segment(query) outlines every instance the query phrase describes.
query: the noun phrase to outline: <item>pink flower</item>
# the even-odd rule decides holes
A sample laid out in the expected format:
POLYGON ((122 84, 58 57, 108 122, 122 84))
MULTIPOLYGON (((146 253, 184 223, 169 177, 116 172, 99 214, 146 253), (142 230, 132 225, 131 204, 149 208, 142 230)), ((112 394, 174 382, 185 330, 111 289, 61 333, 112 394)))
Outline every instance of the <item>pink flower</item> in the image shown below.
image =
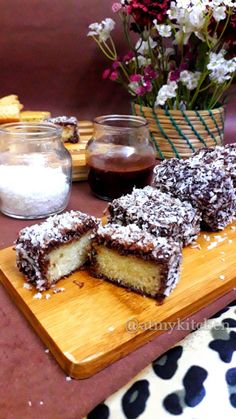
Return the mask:
POLYGON ((123 56, 123 60, 124 62, 129 61, 133 58, 134 58, 134 52, 133 51, 129 51, 128 53, 123 56))
POLYGON ((180 77, 180 71, 178 70, 174 70, 175 71, 171 71, 169 74, 168 80, 171 81, 178 81, 180 77))
POLYGON ((121 3, 116 2, 115 3, 114 2, 112 6, 112 10, 115 14, 116 13, 122 9, 122 7, 121 3))
POLYGON ((151 80, 146 80, 145 82, 144 80, 143 87, 145 88, 146 92, 148 92, 152 91, 152 85, 150 81, 151 80))
POLYGON ((149 66, 145 67, 144 70, 144 79, 147 80, 147 79, 151 80, 156 78, 158 74, 152 67, 150 64, 149 66))
POLYGON ((130 81, 133 82, 140 82, 142 80, 142 76, 139 74, 134 74, 130 76, 130 81))
POLYGON ((111 72, 110 76, 110 80, 114 80, 113 81, 117 80, 118 76, 118 72, 116 71, 112 71, 114 72, 111 72))
POLYGON ((143 96, 146 92, 146 90, 144 86, 139 86, 134 89, 137 96, 143 96))
POLYGON ((105 69, 102 75, 102 79, 104 79, 104 80, 108 78, 110 76, 111 70, 109 69, 105 69))
POLYGON ((117 60, 113 62, 112 67, 115 71, 118 67, 119 69, 120 64, 121 63, 117 60))

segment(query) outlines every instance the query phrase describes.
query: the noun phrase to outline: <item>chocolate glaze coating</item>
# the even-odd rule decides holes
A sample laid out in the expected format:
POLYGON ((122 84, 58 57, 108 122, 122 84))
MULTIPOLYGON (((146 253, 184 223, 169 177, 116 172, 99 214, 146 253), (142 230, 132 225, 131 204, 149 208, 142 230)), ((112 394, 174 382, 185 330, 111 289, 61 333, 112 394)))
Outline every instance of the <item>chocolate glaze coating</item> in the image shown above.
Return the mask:
POLYGON ((232 221, 236 213, 236 196, 231 177, 223 170, 218 168, 211 164, 207 164, 201 161, 192 159, 184 160, 179 160, 174 158, 162 163, 154 169, 154 176, 153 185, 163 191, 168 192, 183 200, 188 200, 191 204, 202 212, 202 218, 205 225, 210 229, 214 231, 221 230, 232 221))
MULTIPOLYGON (((168 295, 176 285, 179 279, 180 264, 182 260, 182 251, 181 244, 170 238, 160 237, 155 237, 146 231, 142 230, 135 224, 130 224, 126 226, 122 226, 118 224, 108 224, 104 226, 100 226, 96 232, 92 237, 92 244, 90 256, 91 263, 89 269, 92 275, 96 277, 105 279, 114 282, 114 279, 106 277, 100 272, 97 264, 96 257, 97 253, 96 249, 96 245, 103 245, 110 249, 117 251, 120 255, 127 256, 135 256, 143 260, 151 261, 157 264, 160 271, 161 279, 161 287, 157 291, 155 297, 161 299, 168 295)), ((131 286, 129 288, 143 295, 149 295, 131 286)), ((122 286, 122 278, 115 281, 122 286)))
POLYGON ((34 283, 38 289, 42 290, 50 287, 47 278, 47 271, 49 262, 48 255, 52 250, 57 248, 62 245, 70 243, 78 239, 89 231, 96 229, 99 223, 96 218, 80 212, 78 211, 72 211, 50 217, 45 221, 43 223, 24 228, 19 233, 15 242, 16 258, 17 265, 19 269, 25 276, 28 282, 34 283))
POLYGON ((134 189, 132 193, 121 197, 112 201, 108 206, 109 215, 107 219, 111 222, 127 225, 131 223, 135 223, 141 228, 157 236, 171 237, 181 242, 186 246, 196 239, 200 231, 200 223, 201 219, 199 210, 193 208, 189 202, 181 201, 167 193, 162 192, 152 187, 148 186, 143 189, 134 189))

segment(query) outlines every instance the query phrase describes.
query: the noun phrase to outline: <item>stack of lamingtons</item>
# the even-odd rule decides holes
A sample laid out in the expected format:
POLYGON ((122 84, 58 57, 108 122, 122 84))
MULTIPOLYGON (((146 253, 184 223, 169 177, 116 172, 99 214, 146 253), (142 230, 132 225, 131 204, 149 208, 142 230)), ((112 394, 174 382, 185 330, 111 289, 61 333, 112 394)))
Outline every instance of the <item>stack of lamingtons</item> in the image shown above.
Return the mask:
POLYGON ((95 277, 107 280, 144 295, 150 296, 162 301, 178 283, 182 256, 182 247, 190 244, 197 238, 201 228, 213 231, 221 230, 232 222, 236 214, 236 195, 235 191, 236 167, 236 144, 229 146, 202 150, 187 160, 170 159, 157 166, 154 171, 153 187, 149 186, 142 189, 134 189, 132 193, 121 197, 111 202, 107 208, 108 222, 104 227, 99 220, 79 212, 73 212, 49 218, 45 223, 22 230, 16 242, 17 260, 18 267, 26 276, 30 282, 35 283, 39 289, 49 288, 59 279, 85 264, 95 277))

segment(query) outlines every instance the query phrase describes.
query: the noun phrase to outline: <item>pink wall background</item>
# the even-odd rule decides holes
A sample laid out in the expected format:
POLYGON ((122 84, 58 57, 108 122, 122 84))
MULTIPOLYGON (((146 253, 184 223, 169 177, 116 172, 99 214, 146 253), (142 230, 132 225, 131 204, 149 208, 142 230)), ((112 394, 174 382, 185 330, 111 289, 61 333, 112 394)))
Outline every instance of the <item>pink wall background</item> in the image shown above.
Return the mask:
MULTIPOLYGON (((98 21, 106 17, 116 17, 111 10, 112 0, 0 0, 0 97, 12 93, 17 93, 27 109, 50 110, 54 115, 63 114, 74 114, 81 119, 90 119, 96 116, 109 113, 130 113, 130 99, 120 86, 112 82, 102 80, 101 75, 107 65, 107 61, 99 51, 94 41, 87 37, 88 25, 93 22, 98 21)), ((225 134, 226 140, 236 141, 236 95, 233 91, 229 98, 229 105, 227 109, 226 129, 225 134)), ((115 38, 122 48, 122 36, 118 26, 115 38)))

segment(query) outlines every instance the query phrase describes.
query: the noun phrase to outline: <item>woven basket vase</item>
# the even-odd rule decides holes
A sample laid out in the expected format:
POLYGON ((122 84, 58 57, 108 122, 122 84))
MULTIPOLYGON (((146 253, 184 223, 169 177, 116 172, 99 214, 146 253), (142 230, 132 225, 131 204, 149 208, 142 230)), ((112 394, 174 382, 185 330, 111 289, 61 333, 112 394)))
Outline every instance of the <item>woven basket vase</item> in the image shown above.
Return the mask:
POLYGON ((137 115, 142 116, 148 120, 151 138, 156 149, 158 159, 166 159, 174 157, 181 158, 187 158, 196 151, 204 146, 212 147, 223 144, 224 129, 224 108, 220 107, 212 110, 192 110, 190 111, 154 109, 137 104, 133 104, 133 113, 137 115))

